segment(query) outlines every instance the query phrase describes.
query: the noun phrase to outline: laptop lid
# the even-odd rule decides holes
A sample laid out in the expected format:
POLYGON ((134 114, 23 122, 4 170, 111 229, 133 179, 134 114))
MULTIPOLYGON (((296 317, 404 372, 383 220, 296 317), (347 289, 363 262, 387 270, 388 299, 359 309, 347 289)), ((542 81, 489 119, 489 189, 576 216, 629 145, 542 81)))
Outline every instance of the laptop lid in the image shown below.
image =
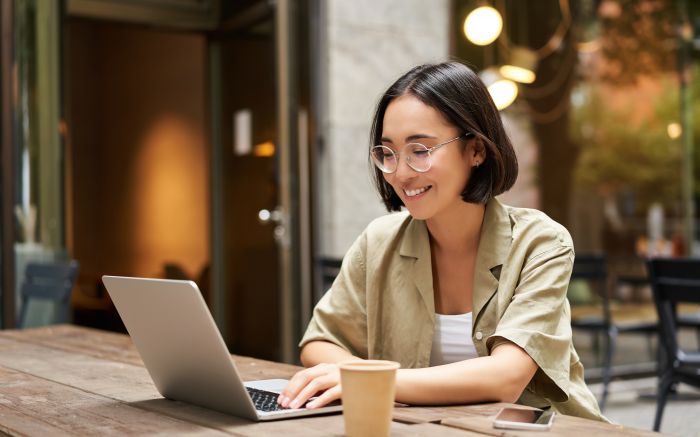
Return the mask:
POLYGON ((225 344, 195 283, 191 281, 152 279, 110 276, 103 276, 103 281, 157 389, 165 398, 187 402, 225 413, 254 420, 259 418, 255 408, 237 371, 225 344))

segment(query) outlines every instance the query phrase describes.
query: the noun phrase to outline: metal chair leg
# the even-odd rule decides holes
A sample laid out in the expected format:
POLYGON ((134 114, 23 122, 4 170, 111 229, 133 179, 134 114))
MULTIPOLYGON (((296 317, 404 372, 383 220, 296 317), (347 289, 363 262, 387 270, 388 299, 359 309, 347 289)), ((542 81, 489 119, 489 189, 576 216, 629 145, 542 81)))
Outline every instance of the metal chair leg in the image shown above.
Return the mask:
POLYGON ((615 326, 609 326, 607 334, 607 344, 606 353, 603 371, 603 392, 599 406, 601 411, 604 410, 609 392, 609 387, 612 377, 612 362, 616 347, 616 342, 618 330, 615 326))
POLYGON ((591 345, 595 355, 595 362, 599 364, 602 364, 600 349, 600 331, 595 330, 597 331, 592 331, 591 337, 592 343, 591 345))
POLYGON ((649 356, 652 360, 656 358, 656 354, 654 349, 654 345, 653 340, 654 342, 654 337, 656 333, 647 333, 646 335, 647 341, 647 345, 649 356))
POLYGON ((657 406, 653 428, 654 432, 659 432, 663 413, 668 398, 668 394, 673 384, 673 379, 672 381, 671 375, 666 375, 660 379, 657 392, 657 406))

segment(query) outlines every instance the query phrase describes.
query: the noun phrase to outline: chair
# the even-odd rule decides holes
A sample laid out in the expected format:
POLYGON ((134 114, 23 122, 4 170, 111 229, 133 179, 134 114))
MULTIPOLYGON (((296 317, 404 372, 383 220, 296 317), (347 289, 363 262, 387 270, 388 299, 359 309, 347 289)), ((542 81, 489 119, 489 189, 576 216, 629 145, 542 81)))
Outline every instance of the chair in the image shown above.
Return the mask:
POLYGON ((625 313, 624 309, 617 307, 613 310, 610 303, 610 297, 608 289, 608 276, 607 257, 603 255, 584 255, 576 256, 570 281, 583 280, 590 284, 596 291, 594 295, 595 301, 588 305, 580 306, 572 305, 572 328, 597 334, 602 333, 606 339, 603 366, 603 391, 600 402, 600 409, 604 410, 609 392, 609 385, 613 377, 612 364, 615 353, 618 334, 623 333, 643 333, 650 335, 657 332, 657 322, 642 318, 638 319, 628 317, 624 322, 616 320, 615 315, 619 313, 625 313))
POLYGON ((657 396, 657 408, 654 423, 654 431, 659 431, 663 413, 669 394, 674 384, 683 383, 700 387, 700 352, 683 351, 679 345, 677 332, 679 327, 677 311, 679 304, 685 304, 689 303, 700 304, 700 259, 651 259, 648 264, 654 299, 660 322, 660 333, 659 340, 663 353, 659 365, 659 378, 657 396))
POLYGON ((316 303, 332 285, 337 275, 339 274, 343 259, 339 258, 323 257, 318 260, 318 264, 320 273, 320 289, 317 296, 315 298, 316 303))
POLYGON ((184 269, 180 264, 172 262, 167 262, 163 264, 163 274, 166 279, 183 280, 191 280, 190 276, 186 273, 184 269))
POLYGON ((53 301, 56 305, 56 313, 61 315, 58 320, 66 319, 70 302, 70 297, 78 271, 79 265, 76 260, 45 263, 30 263, 26 266, 24 283, 21 288, 21 309, 18 324, 20 328, 25 326, 29 302, 35 299, 53 301))

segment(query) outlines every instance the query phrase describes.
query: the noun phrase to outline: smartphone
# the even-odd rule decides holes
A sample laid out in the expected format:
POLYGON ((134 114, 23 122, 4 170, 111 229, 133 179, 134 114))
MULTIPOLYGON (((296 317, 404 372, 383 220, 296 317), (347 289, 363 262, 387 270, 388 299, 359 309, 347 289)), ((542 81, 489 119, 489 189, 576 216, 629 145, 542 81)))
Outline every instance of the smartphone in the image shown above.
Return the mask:
POLYGON ((529 430, 547 430, 551 428, 555 413, 553 410, 531 410, 505 407, 501 409, 495 418, 493 424, 494 428, 529 430))

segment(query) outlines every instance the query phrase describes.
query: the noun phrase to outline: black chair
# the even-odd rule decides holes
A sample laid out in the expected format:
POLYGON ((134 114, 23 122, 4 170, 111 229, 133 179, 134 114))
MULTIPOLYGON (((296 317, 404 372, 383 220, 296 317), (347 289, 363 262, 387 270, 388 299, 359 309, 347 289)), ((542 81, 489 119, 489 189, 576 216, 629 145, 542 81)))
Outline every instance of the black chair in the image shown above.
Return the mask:
POLYGON ((649 335, 656 333, 658 325, 656 321, 628 319, 624 322, 615 320, 615 315, 611 307, 608 285, 608 276, 607 257, 603 255, 583 255, 576 256, 570 281, 584 280, 594 289, 593 300, 583 308, 572 304, 572 328, 593 333, 597 341, 598 334, 603 334, 606 340, 605 345, 605 353, 603 361, 603 392, 599 404, 601 411, 605 408, 609 391, 609 385, 614 375, 612 365, 615 353, 618 335, 622 333, 643 333, 649 335))
POLYGON ((321 298, 326 291, 330 288, 336 277, 339 274, 342 263, 342 258, 337 258, 325 257, 318 260, 318 266, 320 273, 320 289, 318 294, 315 298, 316 303, 321 298))
POLYGON ((163 273, 165 279, 182 280, 192 280, 192 278, 186 273, 184 269, 180 264, 172 262, 167 262, 163 264, 163 273))
POLYGON ((35 299, 53 301, 56 306, 56 313, 60 314, 57 321, 67 321, 67 315, 70 304, 70 296, 77 276, 79 265, 76 260, 45 263, 30 263, 26 266, 24 283, 21 288, 21 309, 18 324, 20 328, 25 327, 28 307, 30 301, 35 299))
POLYGON ((677 314, 678 304, 691 303, 700 304, 700 259, 653 259, 648 262, 648 266, 656 308, 658 313, 660 324, 660 332, 659 341, 663 352, 660 357, 659 370, 659 378, 657 396, 657 409, 654 424, 654 431, 659 431, 663 413, 670 391, 675 384, 682 383, 700 387, 700 352, 685 351, 681 349, 678 340, 678 329, 681 325, 677 314))

